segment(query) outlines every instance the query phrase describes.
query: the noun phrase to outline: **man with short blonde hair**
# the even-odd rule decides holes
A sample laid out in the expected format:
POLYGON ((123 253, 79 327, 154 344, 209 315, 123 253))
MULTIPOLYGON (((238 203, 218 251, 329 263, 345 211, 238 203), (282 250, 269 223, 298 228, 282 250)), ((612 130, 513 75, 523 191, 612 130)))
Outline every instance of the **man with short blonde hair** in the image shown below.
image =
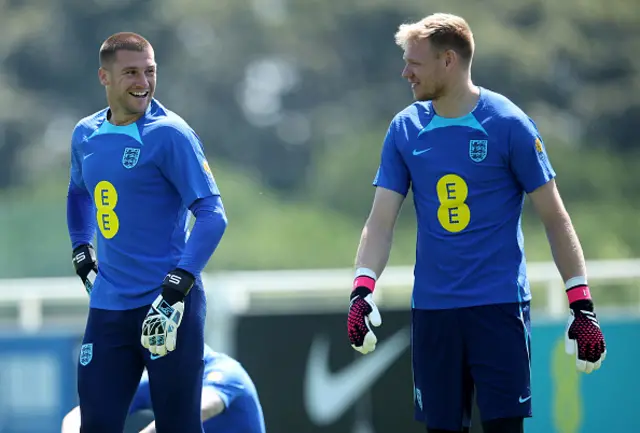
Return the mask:
POLYGON ((381 326, 381 316, 373 300, 373 290, 389 259, 395 223, 406 194, 412 188, 418 224, 415 276, 412 298, 412 349, 415 419, 426 423, 428 433, 469 432, 473 391, 475 387, 485 433, 523 433, 523 418, 531 416, 530 359, 530 288, 527 276, 521 220, 524 199, 527 194, 544 225, 557 268, 565 283, 570 315, 565 336, 567 353, 576 353, 576 367, 587 374, 599 368, 607 352, 589 290, 582 248, 554 181, 555 174, 536 124, 507 97, 473 84, 470 71, 475 47, 472 33, 464 18, 448 14, 433 14, 415 23, 401 25, 394 39, 404 51, 405 67, 401 75, 409 82, 416 101, 395 116, 384 139, 378 171, 373 184, 377 187, 372 208, 363 230, 356 258, 356 272, 350 297, 348 336, 353 347, 364 355, 374 350, 377 339, 370 326, 381 326))
POLYGON ((429 39, 430 43, 434 46, 441 49, 453 49, 459 54, 461 58, 470 64, 475 50, 475 45, 472 32, 468 24, 463 18, 449 14, 437 13, 414 23, 400 25, 395 37, 396 44, 405 50, 407 43, 420 40, 429 39))

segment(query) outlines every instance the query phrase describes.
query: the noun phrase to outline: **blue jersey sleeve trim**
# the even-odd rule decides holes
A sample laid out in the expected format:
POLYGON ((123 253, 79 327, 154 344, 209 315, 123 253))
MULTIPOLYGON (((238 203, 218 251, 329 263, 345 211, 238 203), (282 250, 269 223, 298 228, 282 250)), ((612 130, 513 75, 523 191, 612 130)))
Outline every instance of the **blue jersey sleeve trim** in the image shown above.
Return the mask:
POLYGON ((215 391, 221 398, 226 408, 229 408, 235 399, 241 396, 246 391, 246 387, 242 379, 242 375, 234 369, 227 368, 220 370, 218 369, 207 372, 204 379, 203 388, 209 388, 215 391))
POLYGON ((73 249, 84 244, 91 244, 96 230, 96 226, 93 214, 93 204, 90 194, 83 188, 77 186, 70 181, 67 196, 67 222, 68 230, 73 249))
POLYGON ((214 385, 205 383, 202 388, 208 388, 212 390, 219 396, 223 403, 226 411, 228 409, 231 403, 230 398, 230 396, 225 393, 225 392, 214 385))
POLYGON ((189 272, 193 275, 199 275, 204 268, 217 247, 226 229, 227 223, 227 219, 220 196, 209 196, 195 201, 190 208, 196 219, 193 229, 188 240, 183 255, 177 267, 189 272))

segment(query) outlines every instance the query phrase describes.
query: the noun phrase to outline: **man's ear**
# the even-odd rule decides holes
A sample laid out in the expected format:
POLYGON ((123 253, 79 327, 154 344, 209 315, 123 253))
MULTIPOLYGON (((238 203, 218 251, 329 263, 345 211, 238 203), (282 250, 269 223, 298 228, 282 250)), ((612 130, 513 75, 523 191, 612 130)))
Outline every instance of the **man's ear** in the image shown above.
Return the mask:
POLYGON ((447 66, 447 67, 453 64, 455 57, 456 54, 451 50, 448 50, 444 52, 445 58, 445 66, 447 66))
POLYGON ((98 76, 100 83, 104 86, 106 86, 110 84, 109 74, 107 70, 102 67, 101 66, 98 70, 98 76))

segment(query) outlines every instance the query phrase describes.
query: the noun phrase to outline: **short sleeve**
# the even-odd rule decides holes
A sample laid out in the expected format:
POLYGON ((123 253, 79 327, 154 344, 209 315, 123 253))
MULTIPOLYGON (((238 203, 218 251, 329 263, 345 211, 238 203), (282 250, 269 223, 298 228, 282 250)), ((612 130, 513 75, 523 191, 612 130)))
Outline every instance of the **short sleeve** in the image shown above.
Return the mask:
POLYGON ((544 143, 533 121, 527 118, 522 119, 516 119, 511 123, 509 138, 509 161, 510 167, 516 179, 526 193, 530 193, 541 186, 545 184, 555 177, 555 173, 549 160, 544 143))
POLYGON ((409 171, 396 144, 395 136, 396 120, 394 120, 389 127, 383 143, 380 162, 373 184, 373 185, 394 191, 406 197, 410 184, 410 176, 409 171))
POLYGON ((220 193, 204 153, 202 143, 194 131, 187 127, 166 126, 160 130, 163 135, 164 146, 158 160, 159 167, 165 177, 172 183, 179 193, 186 207, 190 207, 196 200, 210 196, 216 196, 220 193))
POLYGON ((80 189, 86 189, 82 172, 82 160, 81 145, 83 138, 83 133, 81 123, 77 124, 72 133, 71 141, 70 162, 70 182, 73 187, 80 189))
POLYGON ((143 375, 139 385, 133 398, 130 406, 129 413, 131 414, 141 410, 152 409, 148 376, 146 370, 143 375))
POLYGON ((203 386, 215 390, 224 403, 226 408, 228 408, 234 400, 245 392, 245 386, 240 374, 229 369, 216 369, 214 368, 206 373, 203 386))

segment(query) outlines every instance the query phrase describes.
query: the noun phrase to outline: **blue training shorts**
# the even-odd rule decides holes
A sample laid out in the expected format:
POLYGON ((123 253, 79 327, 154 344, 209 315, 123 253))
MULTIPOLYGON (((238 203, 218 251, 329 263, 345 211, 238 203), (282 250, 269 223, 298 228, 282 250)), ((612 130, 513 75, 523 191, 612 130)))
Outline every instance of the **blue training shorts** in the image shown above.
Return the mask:
POLYGON ((432 429, 441 429, 457 431, 470 426, 471 411, 475 387, 477 403, 483 421, 501 418, 532 416, 530 378, 530 304, 526 303, 499 304, 455 309, 433 310, 412 309, 412 359, 414 386, 415 419, 425 423, 432 429))

